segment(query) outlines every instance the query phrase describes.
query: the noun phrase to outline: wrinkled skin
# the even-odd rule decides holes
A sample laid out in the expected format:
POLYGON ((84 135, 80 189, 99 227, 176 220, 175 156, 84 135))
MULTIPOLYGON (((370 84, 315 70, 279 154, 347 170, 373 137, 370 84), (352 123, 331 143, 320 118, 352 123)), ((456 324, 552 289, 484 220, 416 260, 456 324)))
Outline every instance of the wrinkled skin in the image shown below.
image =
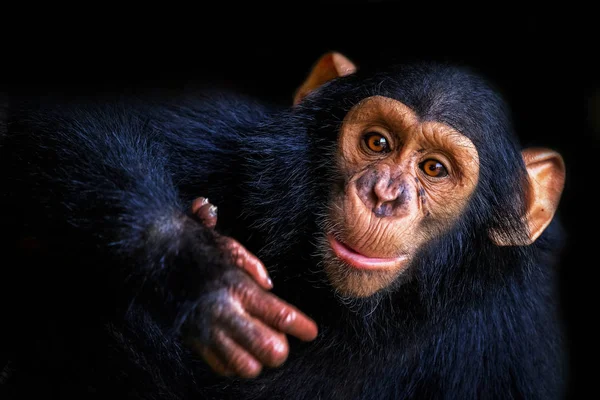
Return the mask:
POLYGON ((478 181, 478 153, 469 139, 451 127, 442 123, 429 121, 421 122, 415 113, 399 101, 379 96, 364 99, 349 112, 342 125, 338 149, 339 170, 346 172, 343 191, 334 191, 331 210, 329 224, 334 227, 328 234, 328 244, 322 244, 333 249, 327 257, 325 267, 332 284, 342 293, 350 296, 365 297, 387 287, 408 269, 415 254, 428 240, 448 229, 463 211, 478 181), (353 253, 358 253, 367 264, 352 262, 353 253), (370 266, 374 258, 378 263, 370 266), (434 169, 427 172, 426 166, 434 169))
MULTIPOLYGON (((218 373, 226 376, 233 375, 249 378, 257 376, 264 366, 273 367, 279 366, 286 360, 289 350, 286 333, 304 340, 313 340, 318 332, 314 322, 297 309, 266 291, 272 288, 272 283, 262 262, 234 239, 220 235, 222 251, 230 256, 231 260, 239 269, 225 272, 217 284, 211 286, 214 288, 203 293, 198 305, 188 320, 184 329, 186 342, 218 373), (207 331, 200 327, 210 327, 207 331)), ((217 208, 202 197, 195 200, 192 205, 192 214, 207 227, 214 228, 217 222, 217 208)))

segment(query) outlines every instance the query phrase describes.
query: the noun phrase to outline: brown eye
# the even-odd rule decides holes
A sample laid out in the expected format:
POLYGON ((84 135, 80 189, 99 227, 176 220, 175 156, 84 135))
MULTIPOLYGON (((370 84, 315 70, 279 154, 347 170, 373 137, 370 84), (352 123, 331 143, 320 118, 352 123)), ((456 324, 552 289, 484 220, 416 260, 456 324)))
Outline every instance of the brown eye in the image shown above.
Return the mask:
POLYGON ((370 132, 364 136, 364 140, 366 145, 369 150, 378 153, 385 152, 389 152, 389 147, 387 139, 383 135, 374 132, 370 132))
POLYGON ((444 177, 448 175, 448 173, 444 165, 436 160, 430 159, 421 163, 421 168, 428 176, 433 177, 439 178, 444 177))

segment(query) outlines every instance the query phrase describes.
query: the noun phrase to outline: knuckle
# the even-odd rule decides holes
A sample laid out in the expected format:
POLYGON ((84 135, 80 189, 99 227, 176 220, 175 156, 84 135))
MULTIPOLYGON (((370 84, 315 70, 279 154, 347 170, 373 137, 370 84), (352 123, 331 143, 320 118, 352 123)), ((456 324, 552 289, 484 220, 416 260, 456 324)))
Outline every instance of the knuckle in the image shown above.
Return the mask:
POLYGON ((217 325, 213 325, 209 330, 209 333, 207 337, 205 342, 208 346, 212 348, 216 348, 218 344, 222 342, 226 339, 226 335, 223 329, 217 325))
POLYGON ((266 353, 267 355, 266 360, 270 366, 275 367, 280 365, 284 363, 288 356, 289 352, 289 347, 287 342, 285 338, 273 337, 266 345, 266 353))
POLYGON ((232 238, 227 236, 224 236, 221 238, 222 242, 222 246, 223 250, 228 252, 230 255, 235 256, 235 254, 239 251, 239 247, 237 246, 238 242, 232 238))
POLYGON ((210 299, 205 295, 198 303, 193 311, 186 318, 181 327, 181 335, 186 341, 195 340, 205 344, 214 341, 213 339, 217 336, 223 319, 227 317, 228 299, 221 293, 211 293, 210 299))
POLYGON ((238 280, 231 285, 231 291, 232 295, 236 297, 240 301, 245 304, 249 301, 253 300, 256 294, 254 285, 245 277, 241 278, 243 279, 238 280))
POLYGON ((253 336, 250 345, 250 349, 259 360, 270 366, 274 364, 279 364, 284 361, 287 356, 287 342, 282 340, 278 334, 272 333, 267 334, 263 332, 263 334, 253 336))
POLYGON ((261 372, 262 370, 262 366, 257 363, 252 364, 254 365, 248 366, 243 370, 243 371, 241 375, 246 378, 254 378, 258 376, 261 372))
POLYGON ((233 305, 235 300, 225 287, 203 295, 202 301, 196 306, 195 314, 199 317, 197 322, 211 329, 215 328, 221 321, 228 319, 234 310, 233 305))
POLYGON ((239 267, 243 267, 247 263, 252 261, 254 257, 253 258, 243 245, 233 238, 228 237, 224 239, 223 246, 224 249, 227 253, 230 259, 233 264, 239 267))
POLYGON ((288 328, 292 324, 296 318, 296 312, 285 307, 282 307, 275 316, 274 320, 274 324, 276 328, 280 330, 284 330, 288 328))
POLYGON ((233 239, 230 239, 228 243, 228 248, 232 255, 232 256, 237 257, 240 255, 241 251, 241 247, 239 243, 233 239))
POLYGON ((226 368, 235 370, 240 376, 248 378, 252 378, 257 376, 262 370, 262 365, 243 353, 240 352, 235 354, 226 368))

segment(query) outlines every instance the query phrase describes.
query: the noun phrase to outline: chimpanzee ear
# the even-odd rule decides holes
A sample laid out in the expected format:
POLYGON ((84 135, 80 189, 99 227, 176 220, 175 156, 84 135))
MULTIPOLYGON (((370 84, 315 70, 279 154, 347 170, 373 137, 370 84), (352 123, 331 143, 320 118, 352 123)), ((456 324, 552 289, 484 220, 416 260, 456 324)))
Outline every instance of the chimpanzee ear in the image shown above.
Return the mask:
POLYGON ((523 150, 522 154, 527 170, 529 177, 529 189, 528 207, 526 217, 529 230, 529 238, 532 244, 538 238, 550 223, 556 211, 563 191, 565 180, 565 165, 561 156, 557 152, 542 148, 532 148, 523 150))
POLYGON ((322 56, 313 67, 309 75, 302 85, 297 90, 295 95, 293 104, 296 105, 309 93, 328 81, 336 78, 354 73, 357 68, 350 60, 341 54, 336 52, 331 52, 322 56))
POLYGON ((550 223, 555 213, 563 191, 565 179, 565 165, 561 155, 549 149, 539 148, 530 148, 522 151, 522 156, 525 163, 529 178, 529 184, 527 200, 526 221, 529 232, 528 239, 523 243, 500 238, 496 234, 493 238, 498 245, 528 245, 534 242, 543 232, 550 223))

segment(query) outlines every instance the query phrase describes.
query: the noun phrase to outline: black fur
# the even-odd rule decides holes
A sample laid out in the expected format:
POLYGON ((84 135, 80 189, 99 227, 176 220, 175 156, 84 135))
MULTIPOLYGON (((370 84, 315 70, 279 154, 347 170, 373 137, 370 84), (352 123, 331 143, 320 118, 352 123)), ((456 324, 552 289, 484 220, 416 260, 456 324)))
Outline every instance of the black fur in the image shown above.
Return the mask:
POLYGON ((524 183, 526 176, 507 108, 493 89, 469 71, 442 65, 412 65, 373 72, 365 71, 327 83, 295 108, 278 108, 254 103, 251 99, 214 93, 206 97, 128 98, 84 103, 81 99, 13 99, 9 112, 8 134, 0 146, 3 230, 12 236, 5 246, 17 262, 2 267, 7 322, 10 377, 0 384, 9 397, 100 398, 115 396, 150 399, 266 399, 559 398, 564 389, 564 358, 555 307, 554 264, 563 239, 557 221, 529 247, 496 247, 486 235, 490 228, 515 236, 523 235, 524 183), (386 291, 360 301, 336 296, 319 267, 319 242, 329 194, 341 179, 333 158, 337 132, 344 115, 363 97, 378 94, 400 99, 423 118, 444 121, 470 137, 477 147, 481 160, 479 185, 466 212, 449 233, 424 248, 409 277, 386 291), (320 328, 319 338, 308 344, 291 339, 291 353, 283 367, 265 370, 256 380, 218 378, 177 340, 177 333, 202 289, 202 280, 223 264, 211 234, 185 215, 192 199, 203 195, 219 206, 219 231, 239 240, 266 263, 275 282, 274 292, 314 317, 320 328), (25 251, 15 243, 23 237, 35 237, 44 248, 25 251))

